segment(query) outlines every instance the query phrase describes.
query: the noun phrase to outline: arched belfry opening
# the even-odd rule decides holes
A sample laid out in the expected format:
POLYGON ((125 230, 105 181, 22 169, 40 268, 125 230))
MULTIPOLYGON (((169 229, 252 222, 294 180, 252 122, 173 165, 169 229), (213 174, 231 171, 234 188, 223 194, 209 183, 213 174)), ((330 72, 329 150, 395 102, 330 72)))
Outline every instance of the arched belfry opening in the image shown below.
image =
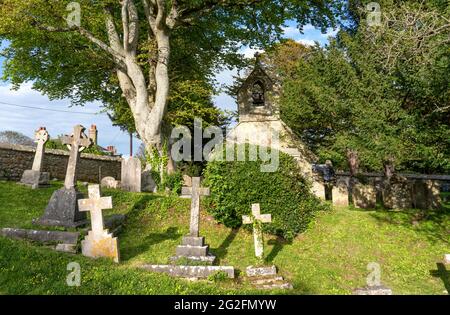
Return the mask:
POLYGON ((259 80, 257 80, 257 81, 253 83, 252 91, 252 95, 253 105, 256 106, 264 106, 265 102, 265 89, 263 83, 259 80))
POLYGON ((254 68, 242 85, 238 91, 238 99, 239 120, 242 121, 248 120, 253 121, 257 121, 274 119, 277 116, 278 112, 275 99, 276 99, 274 83, 264 70, 259 61, 257 61, 254 68))

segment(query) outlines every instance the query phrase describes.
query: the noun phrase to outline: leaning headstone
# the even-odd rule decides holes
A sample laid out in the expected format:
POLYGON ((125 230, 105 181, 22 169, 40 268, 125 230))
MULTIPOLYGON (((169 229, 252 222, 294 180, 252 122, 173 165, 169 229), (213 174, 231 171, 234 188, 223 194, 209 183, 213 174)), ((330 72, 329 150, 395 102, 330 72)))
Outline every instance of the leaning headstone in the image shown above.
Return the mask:
POLYGON ((102 188, 113 189, 117 189, 118 187, 118 182, 115 178, 111 177, 103 177, 101 181, 101 186, 102 188))
POLYGON ((82 253, 85 256, 94 258, 103 257, 108 257, 113 259, 117 264, 119 261, 119 250, 117 238, 104 229, 102 209, 112 209, 112 197, 100 197, 100 185, 91 185, 88 187, 89 195, 89 199, 82 199, 78 200, 78 203, 80 211, 89 211, 91 218, 91 227, 92 229, 81 243, 82 253))
POLYGON ((34 189, 41 187, 49 186, 49 172, 42 172, 44 156, 45 152, 45 145, 49 138, 49 135, 45 127, 41 127, 35 134, 35 142, 37 143, 35 155, 33 163, 31 170, 25 170, 23 174, 20 182, 25 185, 29 186, 34 189))
POLYGON ((133 192, 142 192, 141 177, 142 170, 141 167, 141 162, 139 158, 133 157, 129 157, 131 158, 126 158, 122 159, 121 172, 121 189, 126 191, 133 192))
POLYGON ((406 178, 398 176, 392 176, 391 180, 384 183, 384 187, 382 191, 382 196, 384 207, 388 209, 407 209, 412 207, 412 188, 409 184, 406 178))
POLYGON ((420 209, 428 209, 428 204, 427 187, 423 180, 415 180, 412 186, 413 208, 420 209))
POLYGON ((376 188, 371 185, 366 185, 359 183, 357 183, 353 185, 352 190, 352 197, 353 203, 356 208, 368 209, 375 208, 376 204, 376 188))
POLYGON ((172 260, 177 260, 184 257, 189 260, 209 263, 213 263, 216 257, 209 253, 209 246, 205 245, 204 238, 199 236, 200 210, 200 196, 208 196, 210 192, 209 188, 200 187, 201 182, 200 177, 194 177, 192 180, 192 187, 182 187, 182 195, 191 197, 190 231, 189 234, 182 239, 182 245, 179 245, 176 249, 176 256, 172 257, 172 260))
POLYGON ((84 196, 77 190, 76 185, 77 170, 81 152, 92 144, 91 140, 84 134, 85 127, 78 125, 74 127, 74 133, 70 136, 64 136, 62 139, 63 144, 67 145, 70 151, 69 159, 66 172, 64 187, 54 192, 42 217, 34 222, 41 225, 71 227, 77 227, 86 223, 86 214, 78 210, 78 202, 76 202, 84 196))
POLYGON ((346 208, 349 204, 349 192, 348 187, 345 181, 338 181, 334 187, 333 185, 332 192, 332 201, 333 205, 340 206, 346 206, 346 208))
POLYGON ((438 182, 431 180, 425 180, 425 184, 427 188, 427 193, 428 209, 437 209, 441 207, 442 199, 441 201, 440 187, 438 183, 438 182))
POLYGON ((245 216, 247 215, 242 216, 243 224, 253 224, 254 248, 256 257, 261 260, 263 259, 264 251, 264 246, 262 228, 262 223, 269 223, 272 221, 271 214, 260 214, 260 204, 252 204, 252 216, 245 216))
POLYGON ((157 186, 152 176, 152 172, 151 167, 150 165, 147 165, 142 173, 141 179, 142 189, 143 192, 157 192, 157 186))
POLYGON ((311 190, 312 194, 321 199, 324 200, 326 199, 326 194, 325 185, 320 181, 313 180, 311 190))

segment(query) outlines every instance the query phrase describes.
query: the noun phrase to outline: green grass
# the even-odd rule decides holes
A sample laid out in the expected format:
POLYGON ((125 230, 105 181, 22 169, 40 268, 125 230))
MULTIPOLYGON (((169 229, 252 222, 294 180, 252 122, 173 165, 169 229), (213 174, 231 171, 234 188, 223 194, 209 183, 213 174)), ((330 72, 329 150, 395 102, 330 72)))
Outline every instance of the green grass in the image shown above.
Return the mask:
MULTIPOLYGON (((116 265, 106 260, 92 260, 79 255, 58 253, 42 246, 0 238, 0 293, 7 294, 229 294, 261 293, 251 288, 241 275, 247 266, 258 263, 253 254, 253 239, 251 234, 243 229, 233 230, 217 224, 208 214, 202 211, 201 232, 221 265, 233 265, 240 275, 235 281, 219 281, 213 284, 207 281, 191 282, 162 275, 149 273, 135 268, 142 263, 167 263, 189 228, 189 200, 152 194, 136 194, 107 190, 103 194, 113 196, 114 209, 104 214, 121 213, 128 214, 128 218, 119 237, 121 264, 116 265), (79 261, 82 272, 82 284, 79 288, 69 287, 65 284, 67 262, 79 261)), ((425 214, 417 210, 399 211, 364 211, 351 208, 340 208, 327 212, 321 212, 307 231, 289 243, 273 236, 265 236, 265 255, 268 263, 275 263, 282 275, 294 285, 294 290, 286 293, 293 294, 350 294, 353 289, 365 285, 368 262, 378 262, 381 267, 381 281, 393 289, 394 294, 444 294, 449 287, 449 272, 437 265, 450 250, 450 205, 442 210, 425 214)), ((31 219, 41 215, 52 193, 60 184, 44 190, 31 190, 13 183, 0 182, 0 227, 32 227, 31 219)))

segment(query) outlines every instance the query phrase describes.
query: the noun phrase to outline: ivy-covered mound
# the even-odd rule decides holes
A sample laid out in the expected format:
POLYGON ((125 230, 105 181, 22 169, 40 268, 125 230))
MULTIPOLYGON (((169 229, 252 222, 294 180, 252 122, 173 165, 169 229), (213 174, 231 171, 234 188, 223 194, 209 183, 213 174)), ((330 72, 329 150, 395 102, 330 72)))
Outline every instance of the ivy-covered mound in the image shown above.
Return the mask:
MULTIPOLYGON (((242 215, 251 215, 251 204, 256 203, 260 204, 262 214, 268 213, 272 214, 272 224, 262 224, 265 232, 281 236, 287 239, 291 239, 306 229, 313 216, 314 212, 327 209, 327 205, 323 203, 310 192, 310 183, 301 175, 301 171, 296 161, 290 156, 279 151, 279 166, 276 172, 261 172, 261 163, 268 164, 259 160, 255 161, 235 161, 213 161, 209 162, 204 172, 205 178, 205 185, 211 188, 211 196, 209 200, 208 210, 215 218, 219 222, 229 227, 238 227, 242 225, 242 215)), ((246 148, 248 158, 248 144, 246 148)), ((250 229, 249 225, 243 226, 250 229)))

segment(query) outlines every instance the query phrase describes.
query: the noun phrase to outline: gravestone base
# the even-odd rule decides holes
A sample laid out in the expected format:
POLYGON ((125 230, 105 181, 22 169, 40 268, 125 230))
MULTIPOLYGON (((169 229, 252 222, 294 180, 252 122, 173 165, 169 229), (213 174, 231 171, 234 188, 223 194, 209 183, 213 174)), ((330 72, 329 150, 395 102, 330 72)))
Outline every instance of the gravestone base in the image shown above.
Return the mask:
POLYGON ((248 279, 252 285, 259 289, 277 289, 286 290, 293 289, 292 285, 286 281, 285 281, 283 277, 277 275, 277 268, 274 266, 262 267, 258 267, 250 266, 246 268, 246 274, 248 279))
POLYGON ((77 244, 57 244, 55 248, 56 251, 75 254, 77 253, 77 244))
POLYGON ((38 188, 47 187, 50 185, 50 176, 48 172, 43 172, 31 170, 25 170, 22 176, 20 183, 24 185, 28 186, 34 189, 38 188))
POLYGON ((212 265, 214 264, 216 260, 216 256, 209 254, 206 256, 180 256, 178 255, 170 257, 170 261, 176 264, 177 262, 185 260, 194 265, 196 264, 198 265, 203 264, 208 265, 212 265))
POLYGON ((118 242, 117 238, 108 232, 108 230, 103 230, 103 234, 98 236, 99 235, 94 235, 91 230, 82 242, 81 241, 82 254, 88 257, 95 258, 104 257, 111 258, 117 263, 119 263, 119 251, 118 242))
POLYGON ((78 211, 78 200, 83 198, 82 194, 74 188, 69 189, 63 188, 54 192, 48 204, 44 214, 41 218, 34 220, 33 223, 46 226, 58 226, 72 228, 82 226, 87 224, 86 213, 78 211))
POLYGON ((381 285, 377 286, 367 286, 363 288, 359 288, 354 290, 353 293, 353 295, 392 295, 392 290, 389 288, 385 286, 381 285))
POLYGON ((188 266, 166 265, 146 265, 148 264, 139 266, 139 267, 145 270, 158 273, 165 273, 171 276, 185 278, 207 278, 211 275, 220 271, 225 272, 228 276, 228 278, 234 278, 235 274, 234 267, 230 266, 188 266))
POLYGON ((205 245, 205 241, 204 237, 186 236, 182 238, 182 245, 177 246, 176 251, 176 255, 170 258, 173 262, 184 258, 185 259, 194 263, 198 262, 205 263, 213 264, 216 257, 209 253, 209 245, 205 245))

